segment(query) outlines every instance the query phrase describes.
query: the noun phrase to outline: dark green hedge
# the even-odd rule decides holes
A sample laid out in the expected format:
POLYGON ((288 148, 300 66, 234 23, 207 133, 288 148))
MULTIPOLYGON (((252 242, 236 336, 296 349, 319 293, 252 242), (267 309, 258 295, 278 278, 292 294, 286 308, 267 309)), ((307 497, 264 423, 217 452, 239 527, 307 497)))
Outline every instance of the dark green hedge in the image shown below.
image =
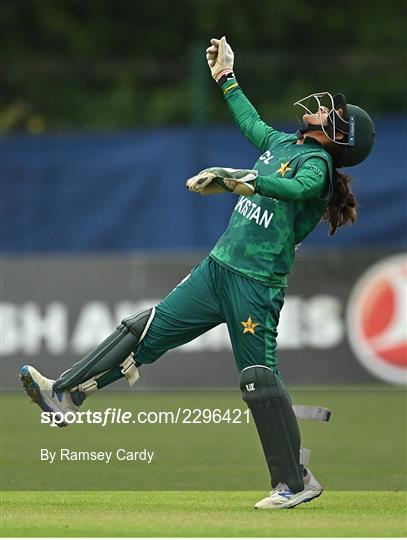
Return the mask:
POLYGON ((290 117, 292 101, 316 90, 343 91, 350 101, 361 105, 376 115, 405 111, 406 77, 405 34, 406 2, 401 0, 378 1, 248 0, 11 0, 2 4, 0 18, 2 38, 0 52, 1 70, 0 111, 3 131, 26 130, 32 131, 78 129, 97 130, 130 128, 134 126, 227 121, 228 114, 206 67, 204 52, 209 37, 226 34, 236 53, 236 71, 242 85, 265 117, 280 120, 290 117))

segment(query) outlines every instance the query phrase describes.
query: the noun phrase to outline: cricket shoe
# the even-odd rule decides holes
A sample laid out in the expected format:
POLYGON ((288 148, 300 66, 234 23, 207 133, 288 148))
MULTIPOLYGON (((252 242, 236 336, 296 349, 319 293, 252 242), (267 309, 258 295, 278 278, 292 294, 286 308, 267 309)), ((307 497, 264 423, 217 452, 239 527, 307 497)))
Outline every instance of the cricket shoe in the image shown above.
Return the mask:
POLYGON ((261 500, 255 504, 255 508, 260 509, 273 509, 292 508, 302 503, 308 502, 317 497, 322 493, 323 489, 308 468, 307 473, 303 480, 304 480, 304 489, 300 492, 294 493, 285 483, 280 483, 271 491, 269 496, 261 500))
MULTIPOLYGON (((77 413, 78 408, 72 400, 71 393, 67 391, 61 392, 54 391, 53 385, 55 381, 42 376, 36 369, 31 366, 26 365, 21 368, 20 372, 20 376, 24 389, 29 396, 43 411, 53 413, 60 413, 64 415, 69 412, 77 413)), ((60 427, 64 427, 68 425, 64 420, 58 421, 54 422, 60 427)))

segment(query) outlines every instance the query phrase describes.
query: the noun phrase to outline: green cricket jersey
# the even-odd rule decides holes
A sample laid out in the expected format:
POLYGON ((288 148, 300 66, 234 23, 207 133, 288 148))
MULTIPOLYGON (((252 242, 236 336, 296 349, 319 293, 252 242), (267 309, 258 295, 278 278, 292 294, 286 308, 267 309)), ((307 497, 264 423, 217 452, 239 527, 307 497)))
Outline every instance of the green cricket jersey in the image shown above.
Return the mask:
POLYGON ((287 276, 294 262, 295 248, 319 223, 327 205, 331 190, 332 166, 332 159, 319 142, 307 137, 302 144, 297 144, 297 135, 277 131, 263 122, 254 108, 233 79, 224 84, 225 98, 236 122, 245 137, 263 152, 253 167, 259 174, 256 183, 256 192, 252 197, 239 197, 228 226, 210 254, 218 263, 249 277, 259 280, 273 286, 285 287, 287 283, 287 276))

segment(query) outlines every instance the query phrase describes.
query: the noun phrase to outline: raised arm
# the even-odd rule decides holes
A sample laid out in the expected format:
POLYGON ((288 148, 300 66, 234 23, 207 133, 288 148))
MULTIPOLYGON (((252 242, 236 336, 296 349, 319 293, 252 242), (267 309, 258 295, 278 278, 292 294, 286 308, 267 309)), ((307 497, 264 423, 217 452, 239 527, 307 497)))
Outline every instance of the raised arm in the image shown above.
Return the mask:
POLYGON ((279 133, 262 121, 258 113, 239 86, 233 72, 234 54, 224 36, 220 40, 213 38, 206 52, 207 59, 211 72, 212 76, 221 87, 226 101, 235 121, 243 135, 262 152, 268 149, 273 137, 279 133))

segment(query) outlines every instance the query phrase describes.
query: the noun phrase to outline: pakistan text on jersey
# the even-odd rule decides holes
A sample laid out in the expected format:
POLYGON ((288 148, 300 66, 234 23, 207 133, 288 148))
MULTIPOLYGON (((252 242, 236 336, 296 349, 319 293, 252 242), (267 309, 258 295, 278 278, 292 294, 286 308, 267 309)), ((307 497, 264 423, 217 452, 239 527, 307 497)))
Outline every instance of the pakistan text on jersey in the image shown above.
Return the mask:
POLYGON ((266 230, 268 228, 273 217, 273 213, 265 209, 263 209, 258 205, 245 197, 241 196, 238 201, 236 205, 234 210, 243 216, 250 220, 254 220, 259 226, 263 226, 266 230))

